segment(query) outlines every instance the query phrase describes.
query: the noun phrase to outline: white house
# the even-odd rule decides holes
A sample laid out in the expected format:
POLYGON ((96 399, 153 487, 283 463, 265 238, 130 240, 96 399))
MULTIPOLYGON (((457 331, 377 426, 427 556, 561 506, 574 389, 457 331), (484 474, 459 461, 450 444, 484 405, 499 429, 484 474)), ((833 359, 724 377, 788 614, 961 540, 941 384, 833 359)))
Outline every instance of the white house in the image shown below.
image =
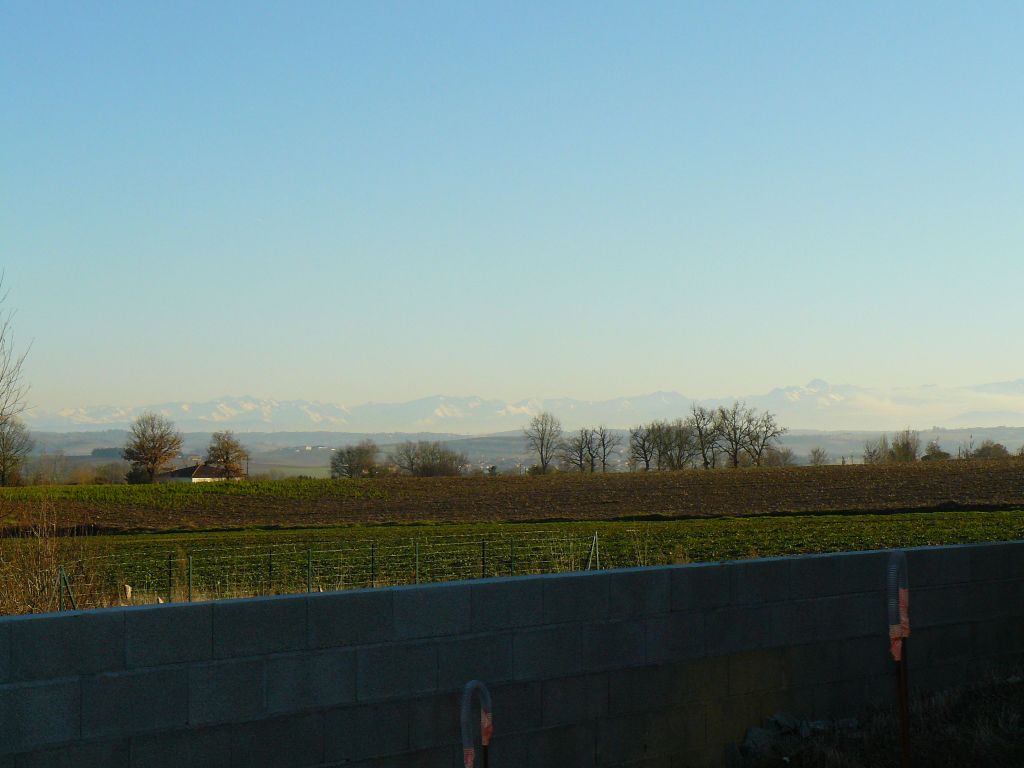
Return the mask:
POLYGON ((156 475, 154 481, 158 483, 193 483, 221 481, 231 479, 243 479, 239 477, 231 477, 221 468, 205 464, 196 464, 156 475))

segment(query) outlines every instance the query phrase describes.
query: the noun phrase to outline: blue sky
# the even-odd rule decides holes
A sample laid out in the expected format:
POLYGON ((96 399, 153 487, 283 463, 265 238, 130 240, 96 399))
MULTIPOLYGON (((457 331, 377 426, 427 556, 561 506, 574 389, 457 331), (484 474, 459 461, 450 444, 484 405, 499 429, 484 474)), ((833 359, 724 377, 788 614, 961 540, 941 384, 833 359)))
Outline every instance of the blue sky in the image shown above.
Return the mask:
POLYGON ((20 342, 33 341, 29 370, 34 405, 137 404, 233 394, 355 402, 398 400, 439 393, 505 398, 557 396, 599 398, 668 389, 694 396, 741 395, 814 378, 884 387, 995 381, 1023 377, 1020 325, 1024 262, 1024 45, 1024 5, 1017 3, 252 3, 10 3, 0 6, 0 252, 20 342))

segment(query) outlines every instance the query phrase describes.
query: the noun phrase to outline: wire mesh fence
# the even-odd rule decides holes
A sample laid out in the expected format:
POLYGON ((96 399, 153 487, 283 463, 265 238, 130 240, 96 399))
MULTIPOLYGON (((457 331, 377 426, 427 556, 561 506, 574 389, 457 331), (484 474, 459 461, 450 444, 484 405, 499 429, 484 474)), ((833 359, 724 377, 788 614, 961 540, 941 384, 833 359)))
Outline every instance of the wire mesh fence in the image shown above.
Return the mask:
POLYGON ((162 550, 152 547, 57 560, 20 577, 34 585, 19 608, 6 604, 2 612, 13 613, 206 600, 306 592, 317 592, 493 577, 575 571, 610 566, 607 557, 602 565, 599 537, 554 530, 481 535, 438 535, 406 539, 306 542, 263 543, 199 548, 176 547, 162 550))

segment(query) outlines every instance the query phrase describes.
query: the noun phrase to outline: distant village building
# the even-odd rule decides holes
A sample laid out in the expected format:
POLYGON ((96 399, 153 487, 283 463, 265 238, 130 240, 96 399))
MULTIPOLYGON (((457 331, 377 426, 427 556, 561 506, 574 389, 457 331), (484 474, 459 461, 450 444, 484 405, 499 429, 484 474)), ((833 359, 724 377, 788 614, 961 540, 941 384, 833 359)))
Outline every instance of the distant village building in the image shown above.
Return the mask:
POLYGON ((222 468, 200 463, 156 475, 154 479, 155 483, 188 483, 213 482, 234 479, 244 479, 240 476, 231 476, 222 468))

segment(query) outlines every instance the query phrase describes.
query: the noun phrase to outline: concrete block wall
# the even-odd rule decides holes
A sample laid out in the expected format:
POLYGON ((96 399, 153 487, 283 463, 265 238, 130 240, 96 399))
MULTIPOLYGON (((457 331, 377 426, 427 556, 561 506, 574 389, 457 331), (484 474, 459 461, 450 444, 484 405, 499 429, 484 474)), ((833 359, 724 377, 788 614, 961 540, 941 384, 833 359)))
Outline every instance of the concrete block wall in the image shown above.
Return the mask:
MULTIPOLYGON (((495 728, 491 766, 665 768, 721 765, 724 747, 766 716, 782 709, 803 717, 854 714, 865 704, 889 702, 895 694, 884 599, 887 552, 867 552, 476 581, 385 589, 3 618, 0 627, 0 767, 235 766, 389 768, 460 767, 458 709, 461 687, 471 677, 486 681, 493 692, 495 728)), ((910 549, 912 635, 909 650, 913 684, 931 689, 958 684, 989 668, 1006 668, 1024 659, 1024 542, 910 549)))

